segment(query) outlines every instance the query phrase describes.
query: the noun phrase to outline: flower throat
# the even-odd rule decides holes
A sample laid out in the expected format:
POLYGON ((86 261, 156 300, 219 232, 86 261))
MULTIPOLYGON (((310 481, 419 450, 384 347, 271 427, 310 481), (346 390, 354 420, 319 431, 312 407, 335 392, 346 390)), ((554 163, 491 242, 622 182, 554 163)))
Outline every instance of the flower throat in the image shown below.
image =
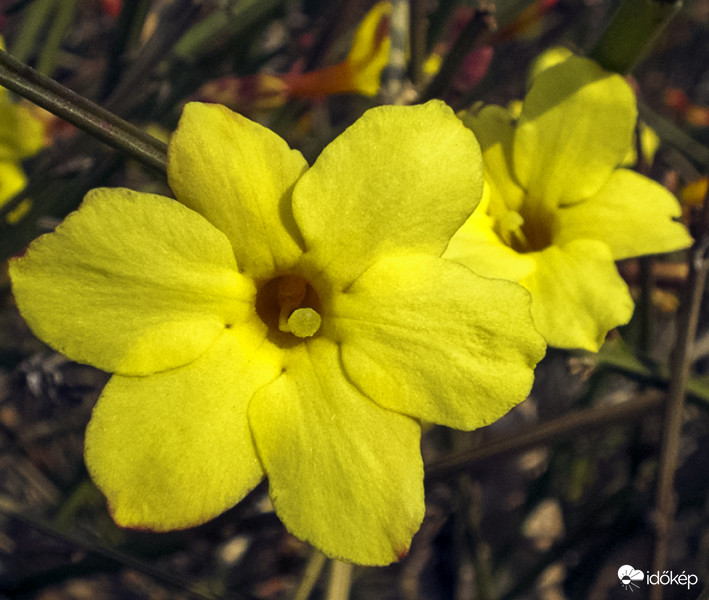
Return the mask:
POLYGON ((320 302, 317 294, 312 286, 304 278, 294 275, 284 275, 270 280, 260 288, 257 298, 257 313, 272 332, 278 331, 283 334, 289 334, 301 339, 310 337, 316 334, 320 328, 322 321, 320 313, 320 302))

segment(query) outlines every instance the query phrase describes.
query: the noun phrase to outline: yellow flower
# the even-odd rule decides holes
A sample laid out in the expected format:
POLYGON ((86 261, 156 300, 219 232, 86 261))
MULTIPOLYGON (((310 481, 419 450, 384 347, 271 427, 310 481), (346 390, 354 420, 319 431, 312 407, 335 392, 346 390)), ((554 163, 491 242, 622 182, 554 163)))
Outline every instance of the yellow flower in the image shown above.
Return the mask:
MULTIPOLYGON (((20 165, 20 161, 37 153, 45 144, 45 129, 41 120, 35 116, 30 108, 13 101, 7 89, 0 87, 0 208, 25 187, 26 183, 26 176, 20 165)), ((19 221, 29 208, 29 200, 25 199, 22 203, 6 217, 11 224, 19 221)), ((0 49, 5 50, 4 41, 0 36, 0 49)))
POLYGON ((321 69, 303 73, 292 73, 282 77, 290 97, 322 98, 332 94, 358 94, 373 97, 379 92, 382 72, 388 61, 391 43, 389 31, 391 11, 391 2, 383 1, 377 3, 365 16, 356 31, 351 49, 344 61, 321 69))
POLYGON ((274 508, 289 530, 333 556, 365 564, 386 564, 405 554, 424 513, 419 419, 471 430, 498 418, 527 395, 544 345, 531 320, 528 293, 515 283, 485 279, 441 256, 451 238, 477 205, 483 186, 481 155, 475 138, 443 103, 434 101, 421 106, 373 108, 322 152, 312 168, 276 134, 221 106, 188 103, 168 147, 168 180, 178 200, 121 189, 95 189, 56 231, 36 240, 24 256, 12 261, 10 272, 19 309, 37 335, 70 357, 115 373, 100 397, 86 434, 86 462, 92 477, 107 496, 114 519, 121 525, 156 530, 183 528, 201 523, 230 508, 267 474, 274 508))
POLYGON ((211 81, 201 87, 196 96, 201 100, 223 103, 231 107, 245 110, 274 108, 282 105, 290 98, 321 99, 333 94, 357 94, 372 97, 379 92, 382 72, 388 61, 391 43, 389 31, 391 11, 391 2, 381 1, 374 5, 367 13, 357 28, 350 51, 344 60, 336 64, 311 71, 300 72, 296 69, 286 74, 259 73, 249 77, 239 78, 228 76, 211 81))
POLYGON ((35 154, 45 145, 44 136, 44 127, 40 120, 34 116, 28 107, 13 102, 8 91, 0 86, 0 207, 26 186, 26 177, 20 165, 21 160, 35 154))
POLYGON ((573 56, 535 74, 518 122, 502 107, 488 106, 478 114, 468 113, 461 117, 480 139, 490 194, 485 206, 478 209, 454 237, 445 256, 457 260, 483 275, 518 281, 532 293, 532 314, 538 328, 552 346, 597 351, 609 330, 628 321, 634 307, 626 285, 617 272, 614 261, 646 254, 666 252, 688 247, 692 240, 683 226, 673 220, 681 215, 677 201, 664 187, 635 172, 618 167, 630 152, 637 112, 633 93, 622 77, 608 73, 588 59, 573 56))

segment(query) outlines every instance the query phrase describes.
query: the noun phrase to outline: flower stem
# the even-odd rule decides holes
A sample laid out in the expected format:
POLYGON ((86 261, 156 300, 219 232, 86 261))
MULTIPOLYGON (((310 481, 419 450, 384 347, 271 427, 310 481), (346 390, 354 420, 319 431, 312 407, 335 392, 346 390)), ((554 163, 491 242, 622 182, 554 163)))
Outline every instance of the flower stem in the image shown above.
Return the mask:
MULTIPOLYGON (((709 198, 705 197, 699 235, 695 236, 696 241, 690 252, 689 263, 690 268, 687 282, 685 303, 680 318, 677 341, 672 356, 670 385, 665 408, 665 413, 656 496, 655 531, 655 544, 653 562, 653 571, 657 572, 665 569, 668 547, 676 506, 674 487, 683 419, 683 412, 692 361, 691 356, 699 320, 701 304, 706 285, 709 268, 709 198)), ((654 586, 651 592, 651 600, 662 600, 662 586, 654 586)))
POLYGON ((681 8, 683 0, 625 0, 616 12, 590 55, 594 59, 606 69, 623 74, 629 72, 645 55, 653 45, 658 35, 681 8))
POLYGON ((167 149, 164 143, 62 85, 42 75, 5 52, 0 50, 0 84, 83 130, 105 143, 123 152, 145 165, 164 173, 166 172, 167 149))
POLYGON ((586 434, 592 429, 599 429, 612 424, 634 423, 633 419, 647 416, 659 410, 662 404, 663 396, 657 393, 645 395, 635 400, 612 406, 605 406, 580 410, 554 420, 519 428, 513 436, 507 432, 503 435, 489 438, 484 445, 474 449, 453 454, 426 465, 426 485, 446 479, 454 475, 467 471, 476 464, 484 460, 519 452, 557 440, 573 438, 581 433, 586 434))
POLYGON ((314 548, 309 559, 302 577, 297 589, 292 597, 292 600, 308 600, 318 580, 327 559, 321 552, 314 548))
POLYGON ((331 565, 330 578, 325 598, 328 600, 348 600, 350 593, 353 565, 349 563, 345 563, 338 560, 332 560, 331 565))

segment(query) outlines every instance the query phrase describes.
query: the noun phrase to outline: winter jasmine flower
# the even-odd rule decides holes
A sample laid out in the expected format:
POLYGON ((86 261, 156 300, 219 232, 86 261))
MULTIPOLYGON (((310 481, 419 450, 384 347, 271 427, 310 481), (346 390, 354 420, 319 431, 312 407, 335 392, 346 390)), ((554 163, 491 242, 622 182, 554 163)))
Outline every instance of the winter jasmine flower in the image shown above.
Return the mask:
POLYGON ((391 44, 389 35, 391 8, 390 2, 382 1, 374 5, 363 18, 356 30, 351 48, 343 61, 316 70, 301 72, 302 65, 285 74, 259 73, 253 76, 240 78, 228 76, 206 83, 199 91, 197 97, 202 100, 215 101, 244 110, 277 108, 291 98, 321 99, 333 94, 356 94, 372 97, 379 92, 382 72, 387 63, 391 44))
POLYGON ((478 203, 484 185, 480 152, 474 136, 443 103, 435 101, 421 106, 373 108, 325 149, 312 167, 276 134, 221 106, 188 103, 168 148, 169 183, 178 200, 121 189, 95 189, 55 232, 39 238, 10 267, 14 293, 21 312, 38 336, 72 358, 114 373, 96 406, 86 434, 86 461, 91 476, 107 497, 115 521, 124 526, 162 531, 201 524, 231 507, 268 475, 272 505, 289 530, 331 556, 366 564, 386 564, 405 554, 424 514, 419 419, 469 430, 494 421, 526 396, 545 344, 532 325, 528 293, 515 283, 483 278, 440 255, 478 203))
POLYGON ((481 142, 490 196, 454 237, 445 256, 459 261, 481 274, 519 282, 532 293, 534 322, 551 346, 597 351, 609 330, 628 321, 633 311, 633 301, 615 266, 615 260, 687 248, 692 241, 685 228, 676 221, 681 209, 672 194, 654 181, 619 166, 630 153, 637 113, 633 92, 621 76, 608 73, 589 59, 570 56, 535 74, 518 120, 501 107, 491 106, 461 116, 481 142))

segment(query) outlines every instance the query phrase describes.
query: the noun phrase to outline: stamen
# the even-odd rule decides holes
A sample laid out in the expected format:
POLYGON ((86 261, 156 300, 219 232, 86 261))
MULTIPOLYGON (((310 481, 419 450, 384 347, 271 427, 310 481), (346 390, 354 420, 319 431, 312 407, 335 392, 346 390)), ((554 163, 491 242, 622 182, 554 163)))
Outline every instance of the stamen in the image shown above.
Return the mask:
POLYGON ((531 248, 523 229, 524 219, 517 211, 508 211, 503 216, 498 223, 500 238, 509 246, 518 251, 527 251, 531 248))

